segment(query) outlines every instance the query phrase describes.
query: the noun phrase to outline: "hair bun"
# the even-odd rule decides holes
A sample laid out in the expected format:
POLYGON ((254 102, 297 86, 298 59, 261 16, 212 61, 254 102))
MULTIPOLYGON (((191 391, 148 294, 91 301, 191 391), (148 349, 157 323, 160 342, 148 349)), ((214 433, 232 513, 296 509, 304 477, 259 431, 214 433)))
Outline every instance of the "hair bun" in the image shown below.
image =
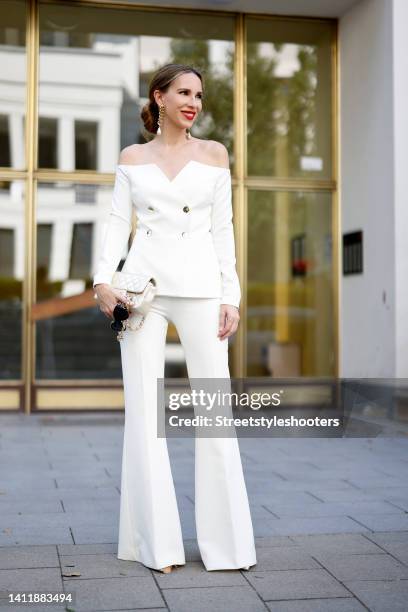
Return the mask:
POLYGON ((141 113, 141 117, 145 128, 149 133, 156 134, 157 130, 157 125, 158 113, 153 111, 158 107, 155 101, 148 101, 142 108, 141 113))

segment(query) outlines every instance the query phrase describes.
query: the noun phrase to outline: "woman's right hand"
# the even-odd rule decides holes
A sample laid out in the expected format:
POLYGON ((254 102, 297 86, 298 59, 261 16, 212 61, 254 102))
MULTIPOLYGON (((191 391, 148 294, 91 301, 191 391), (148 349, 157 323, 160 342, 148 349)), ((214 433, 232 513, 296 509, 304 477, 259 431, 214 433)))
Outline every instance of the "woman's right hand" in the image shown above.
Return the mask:
POLYGON ((131 300, 127 297, 126 290, 117 289, 108 284, 102 283, 96 285, 94 289, 100 309, 108 318, 113 319, 113 311, 118 302, 131 304, 131 300))

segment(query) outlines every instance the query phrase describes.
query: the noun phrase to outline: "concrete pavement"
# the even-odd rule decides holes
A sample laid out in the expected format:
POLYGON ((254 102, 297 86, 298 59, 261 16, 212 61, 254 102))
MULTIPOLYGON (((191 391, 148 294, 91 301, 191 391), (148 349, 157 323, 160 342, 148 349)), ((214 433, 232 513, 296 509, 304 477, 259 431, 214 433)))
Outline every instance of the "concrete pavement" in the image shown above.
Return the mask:
POLYGON ((124 416, 118 413, 42 414, 1 414, 0 420, 0 610, 54 610, 97 611, 140 610, 182 612, 220 611, 325 612, 404 612, 408 611, 408 425, 391 423, 386 437, 368 438, 320 439, 307 438, 239 439, 256 538, 258 564, 249 571, 205 571, 196 542, 194 511, 194 440, 173 438, 168 441, 185 542, 187 564, 166 575, 148 569, 141 564, 116 559, 119 510, 121 448, 124 416), (8 603, 7 592, 73 592, 76 601, 69 605, 8 603))

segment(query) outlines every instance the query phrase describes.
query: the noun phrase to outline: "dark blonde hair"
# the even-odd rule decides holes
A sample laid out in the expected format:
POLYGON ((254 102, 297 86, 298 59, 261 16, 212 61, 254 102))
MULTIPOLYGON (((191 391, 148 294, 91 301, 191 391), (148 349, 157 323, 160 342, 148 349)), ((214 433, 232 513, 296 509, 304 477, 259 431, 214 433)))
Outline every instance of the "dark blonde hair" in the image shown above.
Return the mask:
POLYGON ((170 63, 161 67, 152 77, 149 87, 149 101, 143 107, 141 111, 141 117, 146 131, 150 134, 156 134, 158 127, 159 108, 154 98, 153 93, 157 89, 163 92, 167 91, 172 81, 182 73, 193 73, 197 75, 203 84, 203 78, 199 71, 190 65, 170 63))

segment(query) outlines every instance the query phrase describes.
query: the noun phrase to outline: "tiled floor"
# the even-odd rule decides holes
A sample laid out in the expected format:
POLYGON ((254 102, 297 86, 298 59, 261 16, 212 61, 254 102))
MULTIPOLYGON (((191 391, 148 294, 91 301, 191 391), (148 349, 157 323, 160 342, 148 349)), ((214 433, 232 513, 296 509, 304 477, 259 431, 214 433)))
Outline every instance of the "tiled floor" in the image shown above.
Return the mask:
POLYGON ((116 559, 123 414, 76 414, 1 415, 0 424, 0 610, 72 611, 167 610, 174 612, 228 611, 319 612, 395 612, 408 610, 408 426, 397 423, 387 429, 387 436, 374 438, 315 439, 315 438, 239 439, 256 538, 257 564, 249 571, 205 571, 196 541, 194 513, 194 440, 173 438, 168 441, 185 542, 186 565, 165 576, 140 564, 116 559), (8 592, 72 592, 75 601, 66 607, 47 604, 9 604, 8 592))

